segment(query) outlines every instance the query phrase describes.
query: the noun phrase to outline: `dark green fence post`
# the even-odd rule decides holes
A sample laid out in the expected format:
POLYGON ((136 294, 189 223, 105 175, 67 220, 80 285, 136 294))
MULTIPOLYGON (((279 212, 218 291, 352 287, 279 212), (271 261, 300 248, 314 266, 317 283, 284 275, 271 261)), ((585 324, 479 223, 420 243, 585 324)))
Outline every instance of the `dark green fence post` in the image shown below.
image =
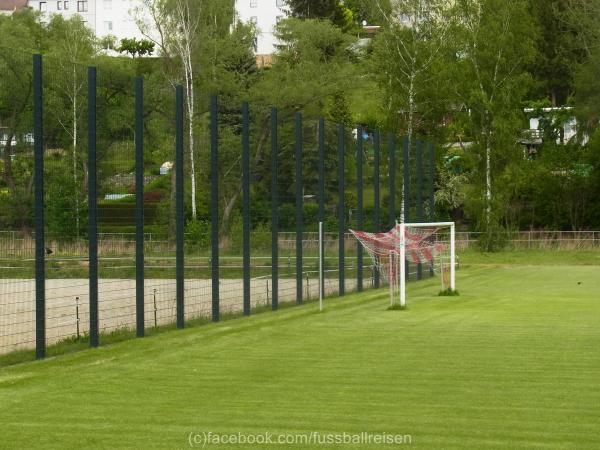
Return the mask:
MULTIPOLYGON (((407 136, 403 140, 403 195, 402 199, 403 203, 403 222, 406 223, 410 222, 410 142, 407 136)), ((405 263, 405 269, 406 279, 408 282, 410 271, 408 259, 405 263)))
MULTIPOLYGON (((416 159, 417 173, 416 208, 416 218, 417 222, 424 222, 423 211, 423 142, 417 140, 416 145, 416 159)), ((421 280, 423 276, 423 268, 422 263, 417 263, 417 279, 421 280)))
POLYGON ((278 205, 279 202, 278 187, 278 125, 277 108, 273 107, 271 110, 271 198, 272 232, 272 256, 271 260, 272 268, 272 310, 278 310, 278 205))
MULTIPOLYGON (((374 232, 378 233, 381 231, 380 214, 380 135, 379 130, 375 130, 374 135, 374 177, 373 181, 374 185, 374 232)), ((380 287, 380 274, 378 269, 375 269, 374 280, 374 284, 375 288, 380 287)))
POLYGON ((89 321, 90 347, 97 347, 99 343, 98 302, 98 246, 97 223, 97 179, 96 120, 97 69, 94 67, 88 67, 88 208, 89 282, 89 321))
POLYGON ((218 105, 216 95, 211 95, 210 99, 211 133, 211 157, 210 176, 211 204, 210 208, 211 212, 211 264, 212 286, 212 321, 217 323, 220 319, 219 270, 219 226, 218 203, 219 194, 218 185, 219 180, 218 171, 218 105))
MULTIPOLYGON (((360 125, 357 129, 357 152, 356 156, 357 160, 357 229, 364 232, 363 200, 363 163, 364 159, 363 148, 363 129, 360 125)), ((362 293, 363 287, 363 247, 361 243, 357 241, 357 291, 362 293)))
MULTIPOLYGON (((428 178, 429 196, 429 218, 430 222, 435 222, 435 202, 434 195, 435 189, 434 185, 435 177, 435 150, 434 145, 430 143, 429 146, 429 174, 428 178)), ((430 276, 434 276, 434 264, 433 259, 430 265, 430 276)))
POLYGON ((36 359, 45 358, 46 352, 45 293, 45 241, 44 218, 44 154, 43 131, 43 87, 42 56, 36 53, 33 57, 33 74, 34 108, 33 112, 34 126, 34 153, 35 215, 35 252, 36 256, 35 269, 36 313, 36 359))
POLYGON ((145 333, 144 308, 144 197, 144 165, 143 120, 143 77, 135 77, 135 179, 136 207, 135 211, 136 231, 136 333, 137 337, 143 337, 145 333))
POLYGON ((176 86, 176 162, 175 166, 176 186, 176 303, 176 319, 178 328, 184 328, 185 320, 185 303, 184 298, 185 292, 184 285, 185 281, 184 268, 184 182, 184 172, 183 168, 184 160, 184 101, 183 86, 176 86))
POLYGON ((296 188, 296 277, 296 302, 300 304, 303 299, 303 292, 302 285, 303 281, 302 266, 303 268, 302 260, 303 254, 302 250, 303 226, 302 222, 303 218, 303 191, 302 168, 302 155, 303 145, 302 141, 303 137, 302 130, 302 115, 298 111, 295 116, 295 166, 296 188))
POLYGON ((429 168, 428 186, 429 194, 429 219, 431 222, 435 222, 435 201, 434 197, 435 189, 435 149, 434 145, 430 143, 429 146, 429 168))
MULTIPOLYGON (((323 222, 323 234, 322 238, 324 241, 325 227, 325 149, 325 120, 320 117, 318 127, 318 185, 319 183, 318 189, 319 193, 318 198, 319 206, 318 214, 319 222, 323 222)), ((325 297, 325 277, 324 274, 320 281, 321 285, 321 291, 325 297)), ((324 268, 324 255, 325 251, 323 251, 323 266, 324 268)))
POLYGON ((394 134, 390 133, 388 136, 389 160, 389 221, 391 226, 394 227, 396 223, 397 219, 396 214, 396 142, 394 134))
POLYGON ((242 104, 242 180, 243 202, 243 311, 244 315, 250 315, 251 304, 250 303, 250 172, 250 154, 249 131, 249 106, 247 101, 242 104))
POLYGON ((339 296, 344 296, 345 292, 345 182, 344 178, 345 164, 345 130, 344 125, 340 124, 338 126, 338 222, 339 226, 338 233, 338 251, 339 289, 339 296))

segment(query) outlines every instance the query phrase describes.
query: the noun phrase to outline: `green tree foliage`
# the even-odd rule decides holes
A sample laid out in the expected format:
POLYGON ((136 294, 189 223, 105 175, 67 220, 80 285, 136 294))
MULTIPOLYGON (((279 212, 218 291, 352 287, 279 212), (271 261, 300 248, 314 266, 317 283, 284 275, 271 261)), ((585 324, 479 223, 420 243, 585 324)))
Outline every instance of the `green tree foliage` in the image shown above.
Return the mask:
POLYGON ((127 53, 133 57, 139 57, 143 56, 150 55, 154 52, 155 45, 152 41, 145 39, 125 38, 121 40, 118 50, 121 53, 127 53))
POLYGON ((565 18, 569 12, 569 6, 570 0, 530 0, 531 13, 539 32, 536 40, 537 54, 530 69, 535 82, 533 94, 541 98, 547 98, 552 106, 561 106, 567 104, 573 91, 574 75, 585 54, 578 42, 582 31, 580 24, 572 23, 565 18))
POLYGON ((350 29, 354 23, 354 17, 352 9, 348 8, 343 1, 337 0, 287 0, 288 8, 291 16, 301 19, 327 19, 331 21, 336 25, 344 30, 350 29))
POLYGON ((457 100, 467 112, 462 118, 467 133, 476 144, 473 148, 480 156, 478 168, 473 173, 474 198, 480 199, 477 216, 483 227, 489 226, 503 214, 503 183, 493 183, 494 178, 499 177, 507 167, 518 161, 520 153, 514 143, 522 123, 521 107, 531 76, 525 69, 535 56, 534 26, 525 0, 518 0, 508 3, 503 0, 458 0, 456 6, 455 13, 458 19, 455 31, 459 44, 455 60, 451 67, 457 100))
POLYGON ((414 134, 430 134, 442 121, 443 115, 447 112, 448 98, 446 94, 450 88, 447 84, 447 74, 444 66, 448 61, 444 59, 454 43, 452 32, 453 19, 447 2, 443 0, 403 0, 397 1, 371 0, 371 7, 376 13, 382 25, 382 30, 373 41, 372 71, 381 89, 385 93, 384 106, 388 119, 387 124, 389 128, 406 134, 412 142, 414 134))
MULTIPOLYGON (((0 221, 3 227, 27 229, 32 224, 32 131, 31 52, 44 53, 45 141, 49 157, 47 183, 48 226, 57 232, 66 228, 74 236, 84 232, 86 165, 86 70, 90 64, 98 67, 98 139, 100 193, 130 193, 133 188, 133 77, 144 76, 147 197, 158 211, 152 218, 160 227, 174 229, 173 173, 156 179, 162 162, 173 162, 174 86, 185 86, 186 99, 186 218, 208 219, 209 164, 208 95, 219 94, 220 195, 224 230, 239 228, 241 103, 248 99, 251 108, 252 226, 267 226, 270 219, 270 106, 279 107, 281 227, 294 228, 294 113, 303 112, 305 215, 308 227, 314 222, 315 205, 309 202, 317 190, 317 117, 327 118, 325 137, 328 150, 337 148, 337 122, 346 125, 346 205, 353 208, 355 157, 352 128, 358 122, 370 129, 381 128, 384 139, 387 129, 414 139, 424 136, 438 144, 438 212, 467 221, 486 231, 485 249, 497 248, 500 228, 564 228, 564 230, 600 226, 600 210, 594 201, 600 194, 600 10, 595 0, 298 0, 288 2, 292 17, 280 22, 275 31, 280 42, 271 65, 258 67, 252 47, 258 30, 251 24, 236 22, 233 0, 146 0, 147 16, 140 15, 139 25, 154 42, 153 58, 144 58, 152 46, 146 40, 123 40, 121 50, 133 57, 104 55, 100 44, 81 20, 54 16, 48 22, 31 10, 0 16, 0 132, 7 136, 0 150, 0 221), (560 124, 570 117, 571 109, 550 114, 541 120, 543 142, 535 158, 524 158, 523 148, 516 143, 528 117, 523 113, 524 104, 535 108, 571 101, 581 125, 579 139, 560 144, 560 124), (382 28, 373 39, 357 39, 355 22, 365 20, 382 28), (154 23, 141 23, 141 17, 150 17, 154 23), (156 26, 159 38, 148 31, 156 26)), ((337 208, 336 151, 326 151, 326 207, 332 214, 337 208)), ((190 221, 189 230, 201 234, 207 223, 190 221)), ((386 148, 383 149, 382 185, 386 183, 386 148)), ((365 179, 372 179, 372 164, 365 164, 365 179)), ((372 142, 365 142, 365 152, 370 153, 372 142)), ((389 195, 381 193, 388 207, 389 195)))
POLYGON ((0 109, 0 133, 4 138, 4 144, 0 150, 2 164, 0 168, 1 178, 8 191, 0 197, 0 219, 7 226, 18 227, 26 231, 31 224, 31 210, 33 182, 32 177, 30 150, 30 141, 32 126, 32 96, 31 53, 40 51, 44 38, 44 29, 40 22, 37 14, 27 8, 10 15, 0 15, 0 109))
MULTIPOLYGON (((251 99, 253 104, 278 106, 281 124, 280 137, 280 168, 281 178, 284 182, 280 189, 286 201, 294 201, 294 137, 293 118, 295 112, 302 111, 304 118, 304 162, 313 170, 306 170, 306 193, 317 193, 316 179, 317 167, 316 157, 317 127, 316 118, 322 116, 331 121, 350 121, 348 102, 351 91, 356 88, 357 57, 352 48, 353 39, 328 21, 314 20, 301 20, 292 18, 281 22, 277 30, 280 43, 276 56, 276 64, 263 72, 251 91, 251 99)), ((269 131, 268 110, 264 110, 258 119, 257 140, 255 157, 258 162, 266 158, 269 131)), ((335 173, 336 162, 334 152, 328 152, 326 167, 327 173, 335 173)), ((326 127, 327 139, 335 149, 336 129, 331 124, 326 127)), ((257 177, 268 183, 269 167, 265 163, 257 177)), ((329 177, 329 187, 334 191, 334 180, 329 177)), ((353 166, 349 164, 350 171, 353 166)))

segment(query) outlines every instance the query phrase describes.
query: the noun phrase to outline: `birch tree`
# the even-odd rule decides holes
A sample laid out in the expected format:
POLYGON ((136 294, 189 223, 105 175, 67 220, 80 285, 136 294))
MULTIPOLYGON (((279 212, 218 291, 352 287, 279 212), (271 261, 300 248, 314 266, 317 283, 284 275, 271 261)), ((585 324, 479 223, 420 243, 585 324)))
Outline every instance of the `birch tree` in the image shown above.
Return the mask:
MULTIPOLYGON (((429 113, 435 109, 435 103, 441 101, 442 97, 435 87, 439 86, 439 81, 437 68, 450 44, 450 32, 452 25, 449 0, 371 0, 371 6, 374 15, 382 25, 383 31, 375 38, 373 59, 375 75, 385 93, 385 108, 388 119, 388 127, 403 132, 408 138, 410 150, 417 129, 425 128, 424 123, 431 118, 429 113)), ((404 186, 402 186, 400 221, 404 221, 404 186)), ((433 118, 430 129, 435 128, 437 118, 433 118)))
POLYGON ((460 46, 454 70, 454 88, 457 99, 469 109, 468 120, 473 139, 483 154, 485 226, 490 227, 493 210, 493 178, 494 168, 500 170, 502 164, 512 159, 508 153, 515 148, 515 138, 520 127, 521 103, 531 79, 525 68, 535 56, 534 37, 535 30, 525 0, 457 0, 455 12, 459 22, 455 32, 459 37, 460 46))
POLYGON ((144 0, 144 7, 136 12, 136 20, 140 29, 147 39, 156 44, 167 65, 167 76, 173 87, 182 83, 184 88, 188 135, 187 145, 188 149, 190 170, 192 219, 197 220, 196 181, 195 152, 195 136, 194 132, 195 116, 195 92, 194 87, 196 75, 194 62, 196 58, 195 52, 197 35, 199 31, 203 2, 193 2, 194 9, 190 6, 191 0, 144 0), (179 64, 173 64, 174 60, 178 60, 179 64))
MULTIPOLYGON (((78 149, 80 133, 80 122, 85 108, 82 109, 87 80, 86 71, 86 65, 95 53, 95 46, 93 32, 87 27, 79 16, 75 16, 66 21, 62 16, 54 15, 48 26, 49 46, 50 50, 47 57, 52 86, 56 92, 58 102, 65 103, 65 110, 58 105, 52 108, 54 118, 70 139, 72 166, 72 175, 74 186, 79 186, 78 174, 81 163, 78 158, 78 149)), ((76 209, 75 207, 76 235, 80 228, 79 200, 80 192, 76 192, 76 209)))
POLYGON ((387 92, 386 107, 392 125, 397 125, 398 112, 402 118, 402 125, 410 141, 412 142, 418 121, 422 118, 433 99, 424 93, 429 90, 436 74, 432 69, 443 58, 444 48, 448 46, 452 24, 450 13, 450 2, 446 0, 373 0, 372 6, 383 25, 383 32, 376 38, 374 58, 382 87, 387 92))

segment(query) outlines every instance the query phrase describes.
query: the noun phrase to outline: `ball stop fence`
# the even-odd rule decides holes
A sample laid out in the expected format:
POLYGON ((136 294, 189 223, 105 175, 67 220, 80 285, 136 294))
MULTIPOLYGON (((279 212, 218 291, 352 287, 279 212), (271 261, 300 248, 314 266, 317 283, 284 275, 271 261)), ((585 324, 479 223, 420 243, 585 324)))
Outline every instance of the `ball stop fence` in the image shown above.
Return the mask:
MULTIPOLYGON (((146 86, 144 77, 121 77, 107 69, 71 64, 47 56, 29 55, 0 47, 0 74, 24 89, 9 91, 15 99, 3 99, 23 113, 20 123, 12 123, 9 112, 0 111, 0 146, 2 169, 0 227, 0 355, 21 349, 43 359, 49 346, 63 342, 83 342, 95 347, 109 341, 112 334, 127 333, 141 337, 157 327, 191 325, 298 303, 379 287, 386 282, 348 231, 352 228, 380 232, 399 220, 434 221, 434 146, 419 140, 412 142, 362 126, 351 127, 268 106, 241 104, 235 117, 230 117, 231 105, 220 105, 217 96, 197 97, 200 108, 194 131, 195 144, 191 144, 184 89, 166 84, 146 86), (319 251, 319 222, 323 222, 323 260, 319 251), (23 74, 8 69, 10 65, 23 68, 23 74), (320 267, 324 275, 319 284, 320 267)), ((430 274, 411 264, 409 275, 416 280, 430 274)))

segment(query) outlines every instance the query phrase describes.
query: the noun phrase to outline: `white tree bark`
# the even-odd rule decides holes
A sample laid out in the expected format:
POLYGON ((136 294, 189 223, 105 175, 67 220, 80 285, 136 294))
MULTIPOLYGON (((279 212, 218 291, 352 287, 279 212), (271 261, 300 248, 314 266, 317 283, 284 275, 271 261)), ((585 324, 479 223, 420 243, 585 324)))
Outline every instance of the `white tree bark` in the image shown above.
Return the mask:
POLYGON ((192 62, 193 54, 193 40, 199 22, 193 20, 190 13, 189 4, 187 0, 177 0, 175 8, 176 21, 179 26, 179 31, 174 40, 175 47, 182 61, 184 72, 186 100, 188 121, 188 149, 190 160, 191 197, 192 215, 193 220, 197 220, 196 189, 196 177, 194 143, 194 71, 192 62))
POLYGON ((488 225, 490 224, 492 209, 492 190, 491 167, 491 154, 492 150, 491 141, 491 135, 487 132, 486 141, 486 221, 488 225))
POLYGON ((191 207, 193 220, 197 220, 195 149, 195 135, 194 131, 195 115, 195 105, 194 84, 195 76, 193 63, 194 57, 194 42, 199 24, 199 17, 193 17, 190 10, 190 0, 176 0, 172 5, 163 0, 144 0, 142 9, 136 10, 136 23, 145 37, 155 43, 166 58, 175 57, 181 61, 182 74, 180 73, 171 78, 170 82, 174 86, 180 83, 183 77, 183 86, 185 94, 188 132, 188 152, 190 161, 191 207), (148 14, 151 24, 146 23, 146 16, 144 12, 148 14))

